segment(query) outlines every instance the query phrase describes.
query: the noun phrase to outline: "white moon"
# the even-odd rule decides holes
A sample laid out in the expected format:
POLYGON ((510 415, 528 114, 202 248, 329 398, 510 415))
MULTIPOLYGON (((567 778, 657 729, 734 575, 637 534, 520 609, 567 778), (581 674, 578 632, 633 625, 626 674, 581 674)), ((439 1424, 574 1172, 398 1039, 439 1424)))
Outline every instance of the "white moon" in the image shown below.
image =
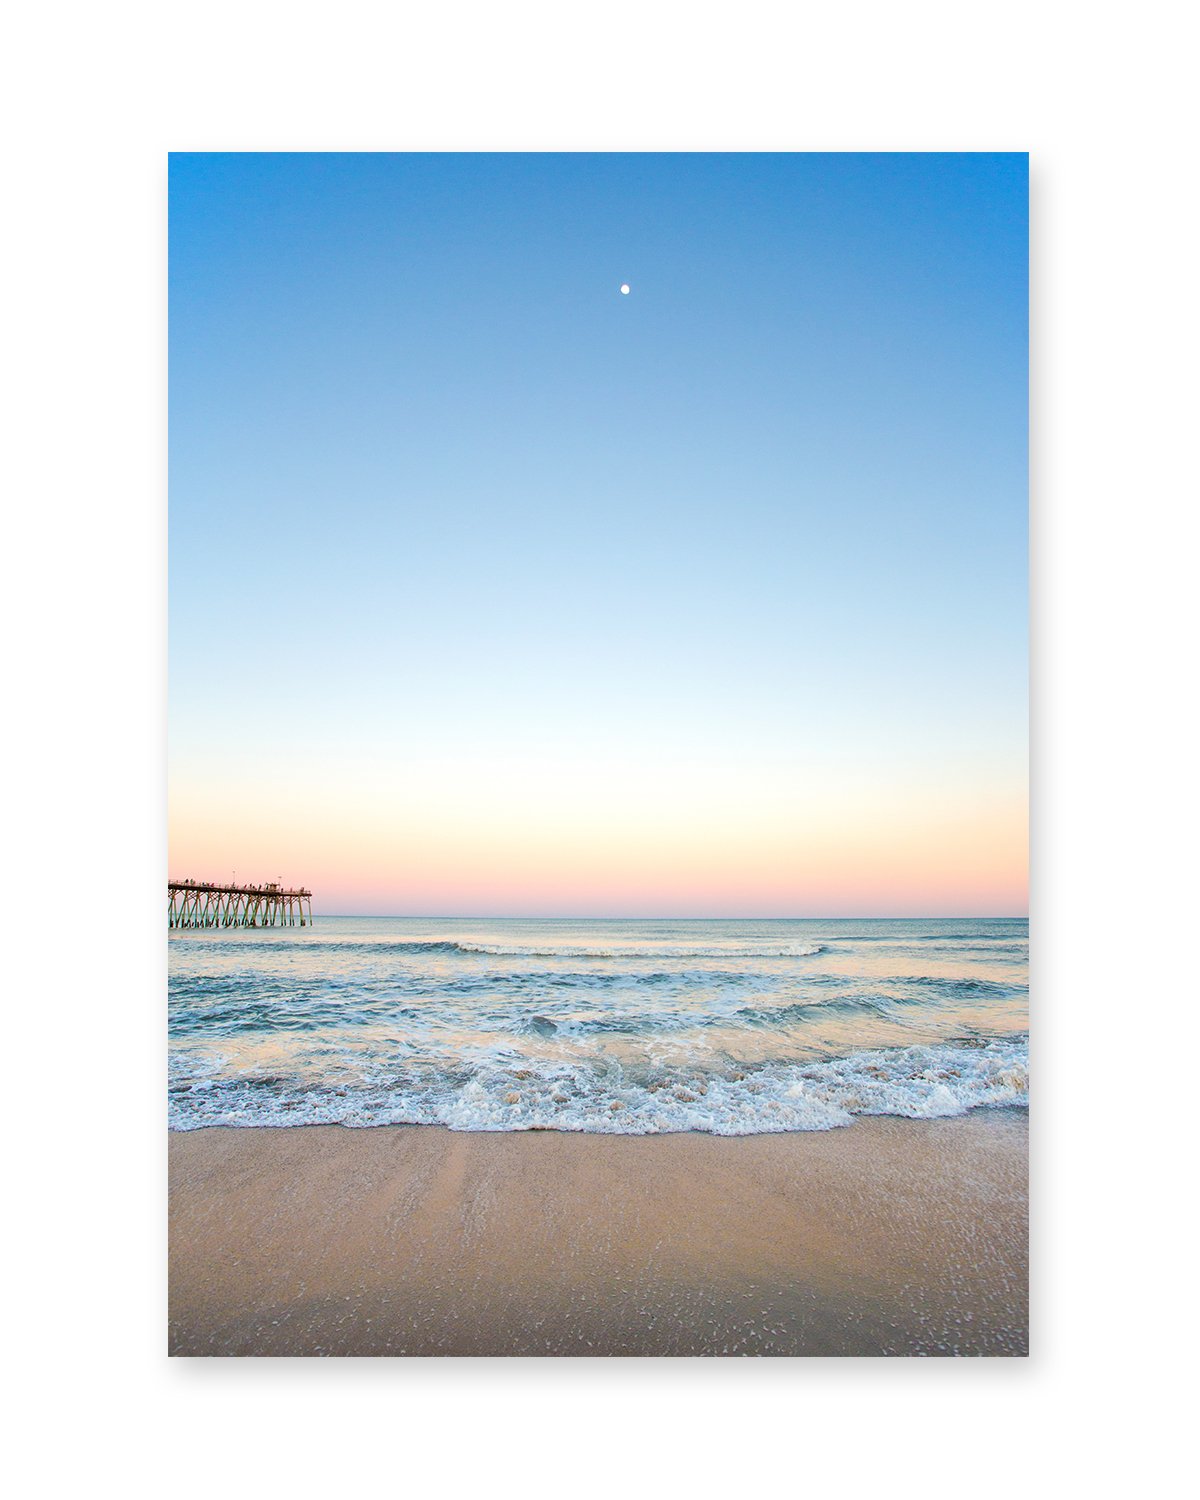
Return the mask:
POLYGON ((630 286, 627 284, 623 284, 620 286, 620 290, 623 295, 628 295, 630 291, 630 286))

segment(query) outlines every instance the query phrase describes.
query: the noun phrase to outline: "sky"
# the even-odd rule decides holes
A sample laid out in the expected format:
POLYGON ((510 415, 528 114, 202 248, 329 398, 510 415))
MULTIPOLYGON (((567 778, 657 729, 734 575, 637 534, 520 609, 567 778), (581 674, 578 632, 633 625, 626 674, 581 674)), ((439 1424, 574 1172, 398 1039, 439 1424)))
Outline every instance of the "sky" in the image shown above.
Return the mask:
POLYGON ((1027 157, 1002 155, 172 155, 169 178, 169 867, 172 878, 303 882, 324 914, 682 916, 1021 915, 1027 900, 1027 157))

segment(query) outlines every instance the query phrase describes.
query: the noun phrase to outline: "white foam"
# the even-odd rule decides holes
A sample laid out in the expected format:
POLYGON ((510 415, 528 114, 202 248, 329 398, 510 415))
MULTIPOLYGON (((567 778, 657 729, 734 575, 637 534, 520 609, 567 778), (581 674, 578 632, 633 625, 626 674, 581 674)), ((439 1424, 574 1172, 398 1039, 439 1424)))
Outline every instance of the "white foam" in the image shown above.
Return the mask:
POLYGON ((211 1124, 248 1125, 342 1124, 355 1127, 407 1123, 441 1124, 455 1130, 502 1131, 549 1129, 609 1134, 652 1134, 692 1130, 727 1135, 823 1130, 850 1124, 855 1115, 897 1115, 923 1120, 964 1114, 973 1108, 1024 1105, 1028 1102, 1026 1048, 1020 1039, 971 1046, 950 1044, 874 1051, 812 1064, 772 1064, 744 1071, 727 1064, 715 1070, 697 1055, 633 1075, 612 1064, 508 1058, 493 1049, 482 1052, 467 1078, 455 1082, 428 1070, 389 1082, 371 1079, 341 1090, 266 1088, 253 1078, 214 1080, 193 1069, 190 1082, 172 1096, 172 1127, 185 1130, 211 1124))

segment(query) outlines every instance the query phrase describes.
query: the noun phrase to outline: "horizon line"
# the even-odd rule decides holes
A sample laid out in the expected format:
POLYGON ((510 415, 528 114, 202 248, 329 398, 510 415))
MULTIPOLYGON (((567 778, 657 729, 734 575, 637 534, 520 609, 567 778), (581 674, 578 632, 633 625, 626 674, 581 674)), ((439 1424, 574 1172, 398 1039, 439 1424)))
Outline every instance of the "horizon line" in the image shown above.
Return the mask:
POLYGON ((664 921, 725 922, 736 921, 1029 921, 1029 912, 1014 914, 944 914, 892 915, 888 914, 760 916, 737 914, 718 916, 687 916, 660 914, 601 916, 581 914, 516 914, 357 912, 323 912, 326 918, 381 918, 401 920, 552 921, 609 921, 613 922, 664 921))

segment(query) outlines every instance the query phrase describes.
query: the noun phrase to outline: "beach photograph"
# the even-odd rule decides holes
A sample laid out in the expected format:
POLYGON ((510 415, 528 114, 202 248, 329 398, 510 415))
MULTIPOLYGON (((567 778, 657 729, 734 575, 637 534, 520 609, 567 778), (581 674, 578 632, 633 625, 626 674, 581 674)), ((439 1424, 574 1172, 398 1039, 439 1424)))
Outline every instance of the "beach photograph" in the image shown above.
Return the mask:
POLYGON ((1028 529, 1029 172, 1024 152, 180 152, 170 154, 168 183, 167 1350, 172 1357, 1019 1357, 1029 1355, 1028 529))
POLYGON ((688 1500, 881 1488, 903 1500, 952 1487, 986 1499, 1186 1493, 1191 1478, 1194 855, 1194 238, 1189 180, 1190 17, 1167 0, 1141 19, 1065 6, 686 9, 678 4, 287 8, 272 0, 158 7, 23 9, 10 20, 5 589, 11 714, 4 884, 13 1487, 23 1494, 344 1494, 688 1500))

